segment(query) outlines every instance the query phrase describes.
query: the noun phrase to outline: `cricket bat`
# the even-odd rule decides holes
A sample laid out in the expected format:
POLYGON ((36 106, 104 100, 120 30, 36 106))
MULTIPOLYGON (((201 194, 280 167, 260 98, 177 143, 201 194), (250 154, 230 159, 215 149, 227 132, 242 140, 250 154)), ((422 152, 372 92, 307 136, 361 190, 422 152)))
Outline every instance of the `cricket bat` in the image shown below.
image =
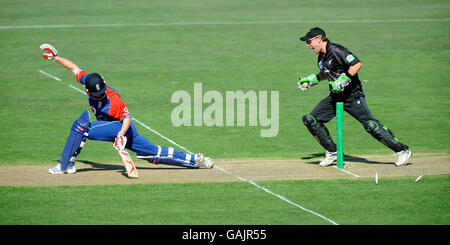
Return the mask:
POLYGON ((136 168, 128 152, 127 151, 122 149, 123 150, 118 150, 119 155, 121 158, 124 164, 127 174, 129 178, 139 178, 139 176, 136 168))

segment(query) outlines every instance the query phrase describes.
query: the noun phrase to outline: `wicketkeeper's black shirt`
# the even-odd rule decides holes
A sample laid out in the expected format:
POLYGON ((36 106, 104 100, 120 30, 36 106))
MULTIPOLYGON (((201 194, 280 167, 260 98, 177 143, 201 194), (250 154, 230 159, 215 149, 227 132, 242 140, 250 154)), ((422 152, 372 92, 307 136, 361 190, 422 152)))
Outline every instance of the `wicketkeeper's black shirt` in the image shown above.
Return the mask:
MULTIPOLYGON (((318 56, 318 64, 321 74, 330 81, 336 81, 341 74, 348 72, 349 67, 354 65, 361 61, 355 55, 344 47, 342 45, 328 41, 326 47, 326 53, 324 56, 321 52, 318 56)), ((330 88, 330 95, 333 97, 341 97, 341 98, 350 96, 354 92, 360 91, 362 94, 362 86, 357 73, 356 75, 352 77, 350 84, 346 86, 343 92, 339 93, 335 93, 331 92, 331 85, 330 88)))

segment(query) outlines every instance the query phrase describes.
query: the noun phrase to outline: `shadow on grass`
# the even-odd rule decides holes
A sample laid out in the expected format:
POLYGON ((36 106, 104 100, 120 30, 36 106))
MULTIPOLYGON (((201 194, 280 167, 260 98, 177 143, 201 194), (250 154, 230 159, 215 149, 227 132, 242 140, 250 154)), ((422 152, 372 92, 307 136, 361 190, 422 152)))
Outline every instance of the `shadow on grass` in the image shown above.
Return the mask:
MULTIPOLYGON (((361 157, 348 155, 344 154, 344 162, 354 162, 370 164, 387 164, 392 165, 393 163, 392 161, 388 162, 384 162, 379 161, 369 160, 365 158, 361 157)), ((319 164, 321 159, 324 158, 324 153, 314 153, 312 154, 308 154, 310 155, 300 158, 303 160, 309 160, 317 158, 321 158, 320 160, 314 161, 308 161, 305 163, 310 164, 319 164)))

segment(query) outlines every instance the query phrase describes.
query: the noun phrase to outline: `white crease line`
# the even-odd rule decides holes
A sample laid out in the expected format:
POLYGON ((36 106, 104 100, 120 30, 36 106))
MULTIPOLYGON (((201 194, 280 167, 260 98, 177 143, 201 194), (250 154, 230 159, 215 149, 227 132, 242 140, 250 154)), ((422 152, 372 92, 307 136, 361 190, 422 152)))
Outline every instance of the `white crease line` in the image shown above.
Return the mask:
POLYGON ((333 167, 338 169, 339 170, 349 174, 355 177, 359 178, 360 176, 350 172, 351 171, 344 170, 346 169, 341 169, 336 166, 333 166, 333 167))
POLYGON ((275 24, 298 24, 305 23, 303 24, 324 23, 389 23, 428 22, 449 22, 450 18, 441 18, 437 19, 427 18, 422 19, 389 19, 355 20, 285 20, 263 21, 222 21, 200 22, 185 22, 163 23, 131 23, 101 24, 72 24, 50 25, 30 25, 8 26, 9 25, 0 26, 0 29, 32 29, 77 28, 93 28, 116 27, 137 27, 144 26, 142 27, 163 26, 181 26, 204 25, 242 25, 275 24))
POLYGON ((231 173, 216 165, 215 168, 216 168, 222 171, 227 174, 231 175, 240 180, 249 183, 258 188, 263 190, 268 193, 279 198, 280 199, 305 211, 321 218, 335 225, 339 225, 339 224, 332 220, 318 213, 311 210, 305 208, 298 204, 293 202, 282 196, 273 192, 266 188, 259 185, 252 181, 238 176, 231 173))
POLYGON ((85 95, 87 95, 84 91, 74 86, 69 84, 68 86, 75 90, 76 90, 81 93, 85 95))
POLYGON ((185 151, 190 154, 194 154, 192 152, 168 138, 156 131, 151 128, 140 121, 136 118, 133 117, 134 122, 135 121, 147 129, 151 131, 156 134, 162 138, 184 150, 185 151))
POLYGON ((214 165, 214 168, 216 168, 224 172, 224 173, 232 175, 231 173, 216 165, 214 165))
POLYGON ((58 81, 59 82, 61 82, 61 79, 57 77, 45 72, 42 70, 38 70, 39 73, 40 71, 40 73, 45 75, 46 76, 58 81))
POLYGON ((275 193, 274 193, 266 188, 260 186, 252 181, 244 180, 246 179, 240 178, 243 180, 250 183, 256 187, 261 189, 268 193, 277 197, 284 201, 297 207, 305 211, 321 218, 333 224, 333 225, 337 225, 339 224, 330 219, 318 213, 311 210, 305 208, 293 202, 282 196, 275 193))

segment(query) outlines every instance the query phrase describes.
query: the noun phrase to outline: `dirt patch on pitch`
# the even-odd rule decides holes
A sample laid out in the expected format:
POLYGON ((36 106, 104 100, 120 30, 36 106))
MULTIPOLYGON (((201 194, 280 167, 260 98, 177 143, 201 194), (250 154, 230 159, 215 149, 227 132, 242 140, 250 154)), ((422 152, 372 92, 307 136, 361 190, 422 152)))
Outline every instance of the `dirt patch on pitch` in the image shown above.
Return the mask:
POLYGON ((345 156, 344 161, 345 165, 344 169, 339 169, 334 165, 330 167, 319 167, 318 163, 321 157, 316 155, 305 157, 301 159, 215 159, 215 169, 190 169, 175 167, 167 165, 152 165, 144 161, 136 160, 136 165, 140 175, 140 179, 127 179, 122 163, 98 163, 80 160, 77 164, 77 174, 53 175, 48 174, 48 169, 54 166, 54 164, 44 165, 24 165, 0 166, 0 186, 48 186, 71 185, 100 185, 123 184, 154 183, 178 183, 201 182, 226 182, 248 180, 256 181, 261 180, 302 180, 306 179, 373 178, 377 172, 379 177, 400 177, 409 176, 414 177, 432 175, 450 174, 450 158, 448 153, 420 153, 414 155, 410 160, 411 164, 395 168, 394 163, 395 158, 391 155, 345 156))

